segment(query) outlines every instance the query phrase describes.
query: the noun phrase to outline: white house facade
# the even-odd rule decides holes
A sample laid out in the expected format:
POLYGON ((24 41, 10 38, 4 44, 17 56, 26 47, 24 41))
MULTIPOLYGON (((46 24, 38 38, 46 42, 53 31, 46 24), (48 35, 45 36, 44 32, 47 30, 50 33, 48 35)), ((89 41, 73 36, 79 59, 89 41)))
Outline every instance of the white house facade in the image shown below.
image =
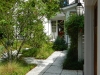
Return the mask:
MULTIPOLYGON (((66 6, 62 8, 61 9, 61 13, 59 13, 54 17, 49 20, 45 19, 44 26, 44 30, 49 37, 50 35, 51 41, 53 41, 58 37, 56 36, 61 36, 60 32, 63 31, 62 37, 63 35, 64 39, 68 45, 69 48, 70 46, 70 39, 66 32, 64 28, 66 28, 64 26, 64 22, 67 20, 71 13, 72 14, 77 13, 77 4, 80 2, 84 8, 84 2, 81 0, 80 1, 76 0, 69 0, 68 3, 70 3, 66 6)), ((80 33, 79 32, 78 39, 78 59, 79 61, 84 59, 84 41, 83 43, 84 39, 83 40, 84 36, 80 33)))
MULTIPOLYGON (((60 34, 58 33, 62 30, 64 33, 64 23, 65 17, 64 13, 58 13, 58 14, 49 20, 46 18, 45 17, 43 22, 44 28, 44 32, 45 32, 47 36, 49 36, 51 41, 55 41, 55 40, 60 34)), ((63 33, 62 37, 64 35, 63 33)))

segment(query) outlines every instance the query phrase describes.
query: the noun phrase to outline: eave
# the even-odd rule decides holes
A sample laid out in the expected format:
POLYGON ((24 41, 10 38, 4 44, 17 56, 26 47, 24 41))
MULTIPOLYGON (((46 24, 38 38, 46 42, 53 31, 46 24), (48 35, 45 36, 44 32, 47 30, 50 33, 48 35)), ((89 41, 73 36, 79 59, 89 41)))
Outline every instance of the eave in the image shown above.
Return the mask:
POLYGON ((69 9, 73 8, 77 6, 77 3, 73 4, 72 4, 63 8, 60 9, 64 11, 65 11, 69 9))

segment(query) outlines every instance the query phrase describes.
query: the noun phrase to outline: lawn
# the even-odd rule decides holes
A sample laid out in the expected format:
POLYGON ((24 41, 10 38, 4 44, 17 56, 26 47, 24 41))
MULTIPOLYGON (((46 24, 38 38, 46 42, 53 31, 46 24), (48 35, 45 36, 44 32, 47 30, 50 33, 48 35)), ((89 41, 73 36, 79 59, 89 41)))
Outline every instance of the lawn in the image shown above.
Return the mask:
POLYGON ((7 62, 9 63, 0 63, 0 75, 24 75, 29 71, 37 65, 35 65, 31 64, 31 65, 21 62, 11 62, 13 63, 7 62))
MULTIPOLYGON (((0 75, 24 75, 37 65, 33 64, 31 64, 31 65, 26 63, 21 60, 20 61, 9 63, 11 62, 4 62, 6 61, 2 62, 4 63, 0 62, 0 75)), ((54 44, 50 43, 44 43, 41 48, 33 48, 30 46, 26 44, 24 45, 21 51, 22 53, 22 57, 21 55, 22 59, 24 57, 34 57, 38 59, 45 59, 49 57, 54 51, 52 48, 52 45, 54 44), (30 49, 28 50, 24 50, 26 47, 30 49)), ((0 50, 1 52, 0 53, 5 50, 3 46, 4 45, 0 45, 0 50)), ((21 43, 18 43, 18 47, 20 44, 21 43)), ((14 47, 15 49, 15 45, 14 43, 14 47)))
MULTIPOLYGON (((33 64, 30 64, 32 65, 25 63, 23 60, 22 62, 23 58, 22 60, 14 62, 4 62, 6 61, 0 62, 0 75, 24 75, 37 65, 33 64)), ((38 59, 45 59, 49 57, 54 51, 52 48, 53 44, 54 43, 48 42, 50 43, 46 42, 48 43, 43 43, 41 47, 42 48, 35 48, 27 44, 24 44, 23 48, 21 50, 22 55, 21 58, 26 57, 34 57, 38 59), (29 48, 29 50, 25 50, 25 48, 29 48)), ((3 45, 1 43, 0 45, 0 53, 5 52, 6 51, 3 45)), ((16 45, 14 42, 13 46, 13 50, 16 50, 16 45)), ((17 47, 21 46, 20 45, 20 42, 18 42, 17 47)))

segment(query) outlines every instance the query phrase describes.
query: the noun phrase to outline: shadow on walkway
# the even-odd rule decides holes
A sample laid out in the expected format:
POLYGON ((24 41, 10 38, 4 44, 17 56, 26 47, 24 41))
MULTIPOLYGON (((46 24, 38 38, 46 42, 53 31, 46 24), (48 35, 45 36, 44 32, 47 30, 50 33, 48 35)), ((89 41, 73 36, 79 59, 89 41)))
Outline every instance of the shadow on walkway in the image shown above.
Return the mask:
POLYGON ((33 69, 26 74, 27 75, 82 75, 82 71, 80 70, 63 70, 62 67, 64 60, 66 57, 66 52, 67 54, 66 50, 62 51, 56 51, 50 56, 45 60, 39 61, 38 62, 39 64, 33 69))

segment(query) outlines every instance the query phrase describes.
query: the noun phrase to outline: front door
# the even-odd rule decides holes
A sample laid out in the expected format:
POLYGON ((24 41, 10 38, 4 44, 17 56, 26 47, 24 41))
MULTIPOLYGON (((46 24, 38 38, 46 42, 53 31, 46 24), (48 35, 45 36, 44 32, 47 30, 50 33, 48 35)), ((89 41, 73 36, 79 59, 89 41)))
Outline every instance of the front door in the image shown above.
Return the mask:
POLYGON ((63 37, 64 39, 64 20, 58 20, 58 35, 59 37, 63 37))

